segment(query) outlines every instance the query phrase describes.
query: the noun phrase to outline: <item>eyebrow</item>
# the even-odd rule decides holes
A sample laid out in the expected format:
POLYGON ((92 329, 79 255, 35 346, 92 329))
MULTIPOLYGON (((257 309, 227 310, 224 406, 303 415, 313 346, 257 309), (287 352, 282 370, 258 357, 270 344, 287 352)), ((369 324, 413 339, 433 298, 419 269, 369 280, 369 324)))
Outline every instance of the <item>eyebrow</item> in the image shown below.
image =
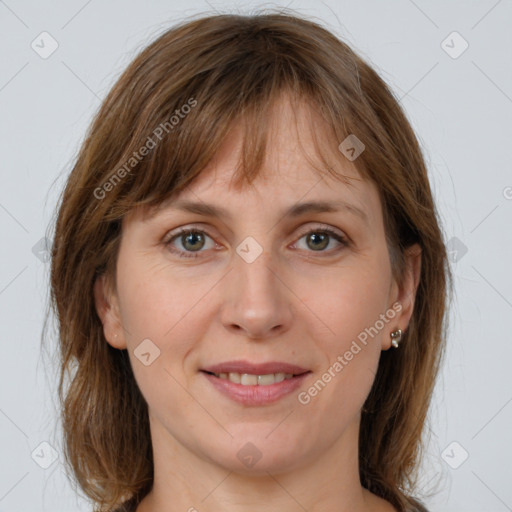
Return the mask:
MULTIPOLYGON (((369 220, 365 211, 354 205, 341 200, 334 201, 311 201, 292 205, 281 213, 281 218, 286 217, 296 218, 308 213, 336 213, 341 211, 345 211, 361 218, 367 224, 369 224, 369 220)), ((233 216, 230 212, 223 207, 202 202, 198 202, 187 200, 178 200, 169 204, 169 208, 210 217, 221 218, 232 220, 233 216)))

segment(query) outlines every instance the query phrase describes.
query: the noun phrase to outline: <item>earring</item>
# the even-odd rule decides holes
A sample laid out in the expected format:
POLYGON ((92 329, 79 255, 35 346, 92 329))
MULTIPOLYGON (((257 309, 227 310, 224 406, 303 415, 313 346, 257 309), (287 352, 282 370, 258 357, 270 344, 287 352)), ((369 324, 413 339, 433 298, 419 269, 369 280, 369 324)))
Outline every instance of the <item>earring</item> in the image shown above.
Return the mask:
POLYGON ((398 348, 401 340, 402 335, 402 331, 401 329, 397 329, 391 333, 392 342, 390 343, 394 346, 392 347, 398 348))

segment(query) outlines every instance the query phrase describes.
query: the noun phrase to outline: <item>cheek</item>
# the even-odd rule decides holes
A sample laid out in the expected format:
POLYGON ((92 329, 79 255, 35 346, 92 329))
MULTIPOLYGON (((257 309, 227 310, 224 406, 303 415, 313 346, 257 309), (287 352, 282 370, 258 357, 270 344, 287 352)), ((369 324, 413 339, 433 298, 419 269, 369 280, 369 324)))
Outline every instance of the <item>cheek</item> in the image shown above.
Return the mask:
POLYGON ((322 436, 324 431, 336 432, 358 415, 369 393, 374 381, 378 366, 381 350, 382 330, 374 331, 375 326, 384 310, 384 294, 376 293, 375 283, 355 278, 344 280, 342 287, 333 287, 325 293, 322 301, 317 302, 316 306, 321 313, 322 322, 329 326, 329 336, 316 334, 317 346, 320 352, 324 354, 324 363, 317 371, 316 379, 305 389, 299 398, 299 402, 315 417, 322 417, 321 427, 311 426, 318 436, 322 436))
POLYGON ((190 330, 191 319, 202 306, 205 296, 212 285, 211 278, 194 278, 171 267, 167 262, 153 258, 145 258, 143 254, 141 258, 131 257, 120 257, 118 267, 118 281, 121 300, 120 305, 123 322, 131 337, 132 345, 141 337, 154 337, 155 342, 168 343, 169 339, 180 339, 175 333, 190 330))
MULTIPOLYGON (((132 266, 130 275, 123 276, 121 312, 122 320, 126 330, 127 346, 135 379, 142 395, 159 421, 165 424, 173 424, 172 413, 176 410, 184 410, 190 406, 190 397, 184 389, 186 382, 184 371, 184 364, 194 344, 193 337, 198 335, 200 326, 194 314, 200 305, 190 309, 195 295, 182 286, 177 287, 178 293, 173 293, 173 285, 168 276, 165 280, 161 271, 136 272, 132 266)), ((188 417, 182 420, 188 422, 188 417)))
POLYGON ((135 377, 143 395, 149 399, 161 385, 170 394, 177 385, 175 380, 182 382, 183 363, 193 344, 193 337, 200 335, 201 323, 197 321, 197 312, 201 310, 202 287, 184 285, 178 278, 171 280, 169 269, 162 264, 150 266, 134 259, 129 262, 119 258, 118 282, 121 318, 125 332, 126 340, 135 377))
POLYGON ((343 268, 338 274, 323 282, 321 294, 316 287, 315 292, 307 295, 306 302, 311 309, 318 313, 319 317, 331 332, 331 339, 338 340, 342 348, 352 340, 356 338, 367 329, 375 325, 381 315, 385 313, 387 305, 389 281, 384 271, 380 272, 376 267, 358 267, 343 268))
POLYGON ((377 266, 343 268, 336 277, 324 282, 322 293, 310 293, 307 297, 307 306, 317 313, 320 320, 316 336, 318 347, 325 356, 324 367, 319 370, 322 375, 321 381, 328 384, 323 388, 322 382, 317 385, 327 402, 331 400, 351 405, 350 409, 355 410, 362 405, 372 385, 377 369, 382 347, 381 343, 385 328, 390 320, 382 321, 382 316, 386 314, 388 291, 388 282, 385 271, 377 266))

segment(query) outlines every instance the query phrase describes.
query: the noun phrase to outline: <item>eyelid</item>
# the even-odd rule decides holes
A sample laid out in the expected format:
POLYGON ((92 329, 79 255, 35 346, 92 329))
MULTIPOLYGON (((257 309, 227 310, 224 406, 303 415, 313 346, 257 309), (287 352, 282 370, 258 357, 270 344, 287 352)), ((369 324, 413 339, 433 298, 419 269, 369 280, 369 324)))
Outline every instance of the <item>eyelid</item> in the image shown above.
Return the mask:
MULTIPOLYGON (((177 228, 173 230, 165 235, 164 240, 168 241, 174 237, 181 234, 192 231, 196 231, 203 232, 212 238, 213 238, 208 229, 205 225, 198 223, 200 224, 188 224, 177 228)), ((330 230, 334 232, 341 237, 345 238, 348 242, 349 237, 341 230, 330 225, 317 222, 310 222, 310 224, 317 224, 314 226, 309 226, 309 225, 299 228, 301 235, 302 236, 309 233, 313 230, 317 230, 320 231, 325 230, 329 231, 330 230)))
POLYGON ((305 229, 300 229, 301 236, 309 233, 313 231, 320 231, 318 232, 326 231, 335 234, 340 237, 346 239, 348 242, 348 238, 343 231, 330 225, 320 223, 316 223, 318 224, 314 226, 307 226, 303 228, 305 229))

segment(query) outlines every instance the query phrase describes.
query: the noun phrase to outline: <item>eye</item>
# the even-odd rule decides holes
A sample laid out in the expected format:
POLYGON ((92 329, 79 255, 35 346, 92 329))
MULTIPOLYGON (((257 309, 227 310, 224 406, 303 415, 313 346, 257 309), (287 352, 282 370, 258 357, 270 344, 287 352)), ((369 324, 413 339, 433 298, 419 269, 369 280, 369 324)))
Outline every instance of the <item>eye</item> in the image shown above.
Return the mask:
POLYGON ((181 257, 198 257, 201 250, 205 245, 205 239, 208 238, 213 241, 211 237, 203 230, 188 228, 181 228, 179 233, 172 236, 172 237, 163 243, 172 252, 179 255, 181 257), (174 245, 174 241, 178 241, 182 248, 183 249, 177 249, 174 245))
POLYGON ((326 227, 320 228, 310 230, 301 236, 298 240, 306 239, 306 247, 310 249, 314 252, 331 253, 336 253, 341 249, 348 245, 348 240, 342 235, 333 229, 326 227), (338 243, 338 247, 327 251, 323 250, 329 246, 333 239, 338 243))
MULTIPOLYGON (((172 234, 163 243, 171 252, 177 254, 181 257, 190 258, 197 258, 200 252, 205 252, 201 249, 213 249, 216 245, 212 238, 204 230, 192 228, 181 228, 177 234, 172 234), (206 243, 208 239, 211 241, 210 246, 206 243), (177 244, 182 247, 176 247, 177 244)), ((331 253, 335 253, 342 249, 349 244, 348 240, 342 235, 336 231, 328 227, 323 227, 307 231, 298 240, 306 239, 306 251, 310 252, 331 253), (333 240, 337 241, 338 247, 327 251, 323 250, 330 245, 333 240)))

